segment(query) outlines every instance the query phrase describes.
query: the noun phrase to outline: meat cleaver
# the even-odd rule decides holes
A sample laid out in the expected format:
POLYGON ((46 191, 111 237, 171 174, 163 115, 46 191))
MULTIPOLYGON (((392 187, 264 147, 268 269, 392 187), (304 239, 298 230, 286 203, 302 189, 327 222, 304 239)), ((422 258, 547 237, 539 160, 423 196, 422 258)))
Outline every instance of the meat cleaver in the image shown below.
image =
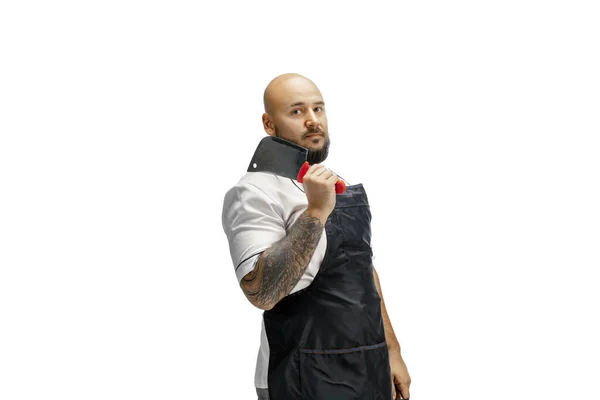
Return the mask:
MULTIPOLYGON (((301 184, 309 166, 307 161, 308 149, 289 141, 278 137, 266 136, 260 142, 253 156, 248 168, 247 172, 269 172, 284 177, 297 180, 301 184)), ((336 194, 342 193, 347 189, 343 180, 338 180, 335 185, 336 194)))

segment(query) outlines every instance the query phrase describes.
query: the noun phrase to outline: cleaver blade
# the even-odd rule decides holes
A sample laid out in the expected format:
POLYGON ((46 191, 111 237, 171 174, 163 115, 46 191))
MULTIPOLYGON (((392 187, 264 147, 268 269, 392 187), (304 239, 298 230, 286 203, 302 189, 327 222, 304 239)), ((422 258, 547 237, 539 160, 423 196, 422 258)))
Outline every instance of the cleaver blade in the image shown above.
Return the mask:
POLYGON ((303 164, 307 161, 308 149, 284 139, 278 137, 268 136, 262 139, 257 147, 248 167, 248 172, 267 172, 291 179, 297 180, 299 172, 303 164))

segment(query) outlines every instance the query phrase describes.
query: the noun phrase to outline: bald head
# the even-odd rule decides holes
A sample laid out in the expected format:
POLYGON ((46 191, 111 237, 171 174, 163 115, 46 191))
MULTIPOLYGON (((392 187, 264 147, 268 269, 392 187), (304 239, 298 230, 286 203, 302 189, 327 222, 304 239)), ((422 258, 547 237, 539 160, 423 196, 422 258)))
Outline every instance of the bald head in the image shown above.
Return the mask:
POLYGON ((310 79, 295 73, 288 73, 276 77, 267 86, 264 93, 264 100, 265 112, 262 116, 263 127, 266 133, 271 136, 275 136, 290 141, 308 149, 307 159, 311 164, 321 162, 327 158, 329 143, 328 127, 324 101, 318 88, 310 79))
POLYGON ((265 113, 271 114, 281 107, 287 105, 293 98, 295 94, 302 94, 311 91, 321 93, 313 81, 297 73, 287 73, 275 77, 267 86, 264 92, 263 98, 265 113))

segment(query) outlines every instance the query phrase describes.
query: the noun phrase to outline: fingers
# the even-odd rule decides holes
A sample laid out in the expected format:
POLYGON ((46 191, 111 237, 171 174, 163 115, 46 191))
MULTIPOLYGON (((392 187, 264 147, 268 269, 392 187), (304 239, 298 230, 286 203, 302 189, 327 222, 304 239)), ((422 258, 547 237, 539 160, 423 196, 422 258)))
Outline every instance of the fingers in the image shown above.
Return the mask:
POLYGON ((403 387, 401 391, 402 397, 402 399, 409 399, 410 396, 408 387, 403 387))
POLYGON ((314 175, 319 177, 323 179, 327 179, 332 173, 331 171, 324 167, 316 171, 314 175))
POLYGON ((392 399, 396 400, 400 399, 407 400, 410 398, 409 388, 410 384, 410 377, 407 379, 401 379, 399 376, 392 373, 392 389, 393 395, 392 399))
POLYGON ((409 399, 410 396, 409 389, 408 385, 400 383, 400 390, 401 398, 404 399, 409 399))
POLYGON ((306 175, 319 176, 325 172, 328 171, 327 169, 324 165, 320 164, 314 164, 309 167, 309 168, 306 174, 306 175))
POLYGON ((334 185, 339 179, 339 178, 336 174, 332 173, 331 174, 327 179, 327 181, 332 182, 334 185))
POLYGON ((310 176, 313 177, 317 177, 321 180, 326 180, 335 184, 339 178, 332 171, 328 169, 324 166, 320 164, 315 164, 310 167, 306 173, 305 178, 310 176))

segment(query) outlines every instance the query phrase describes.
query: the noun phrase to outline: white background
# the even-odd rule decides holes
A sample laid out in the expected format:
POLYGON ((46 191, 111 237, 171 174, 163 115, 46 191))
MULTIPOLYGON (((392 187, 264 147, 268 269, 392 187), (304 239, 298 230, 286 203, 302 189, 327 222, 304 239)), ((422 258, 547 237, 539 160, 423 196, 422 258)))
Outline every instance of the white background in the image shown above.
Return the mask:
POLYGON ((413 381, 411 399, 599 399, 599 330, 600 205, 600 73, 598 11, 592 1, 501 1, 322 2, 253 1, 240 2, 122 1, 5 1, 0 8, 0 399, 254 399, 254 370, 259 341, 261 312, 247 302, 238 286, 220 220, 223 195, 243 174, 263 132, 261 122, 263 88, 279 73, 298 72, 314 80, 326 100, 332 144, 328 164, 351 183, 363 182, 372 204, 374 249, 387 307, 413 381))

